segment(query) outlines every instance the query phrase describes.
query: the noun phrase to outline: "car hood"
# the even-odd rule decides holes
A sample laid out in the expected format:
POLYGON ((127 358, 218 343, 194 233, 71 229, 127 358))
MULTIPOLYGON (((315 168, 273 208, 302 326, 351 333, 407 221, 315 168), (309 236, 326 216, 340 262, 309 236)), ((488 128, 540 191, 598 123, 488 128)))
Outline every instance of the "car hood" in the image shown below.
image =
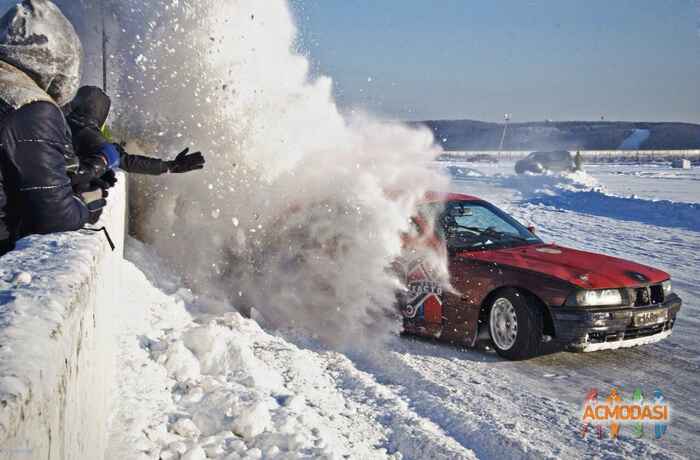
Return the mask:
POLYGON ((653 283, 659 283, 670 278, 666 272, 626 260, 599 254, 576 250, 556 245, 539 244, 512 248, 461 253, 462 256, 479 260, 536 272, 563 280, 585 289, 600 289, 632 287, 653 283))

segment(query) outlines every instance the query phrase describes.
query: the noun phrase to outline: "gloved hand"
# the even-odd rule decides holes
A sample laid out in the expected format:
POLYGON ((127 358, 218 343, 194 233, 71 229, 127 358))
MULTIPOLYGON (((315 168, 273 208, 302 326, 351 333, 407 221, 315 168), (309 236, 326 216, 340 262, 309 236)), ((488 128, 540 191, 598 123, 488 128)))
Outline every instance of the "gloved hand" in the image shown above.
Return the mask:
POLYGON ((205 160, 201 152, 196 152, 189 155, 189 147, 178 154, 175 160, 167 161, 166 164, 170 173, 184 173, 196 170, 203 169, 205 162, 205 160))
POLYGON ((88 222, 93 225, 97 223, 107 203, 106 198, 108 194, 105 190, 99 188, 93 191, 84 192, 79 195, 80 198, 86 206, 90 214, 88 222))
POLYGON ((78 194, 100 190, 103 190, 104 198, 108 198, 108 189, 114 187, 118 181, 116 177, 116 173, 112 170, 108 170, 104 175, 97 179, 93 179, 88 183, 78 184, 74 186, 74 192, 78 194))
POLYGON ((118 181, 114 170, 108 170, 105 174, 98 179, 91 181, 95 188, 102 188, 105 192, 110 188, 114 187, 118 181))

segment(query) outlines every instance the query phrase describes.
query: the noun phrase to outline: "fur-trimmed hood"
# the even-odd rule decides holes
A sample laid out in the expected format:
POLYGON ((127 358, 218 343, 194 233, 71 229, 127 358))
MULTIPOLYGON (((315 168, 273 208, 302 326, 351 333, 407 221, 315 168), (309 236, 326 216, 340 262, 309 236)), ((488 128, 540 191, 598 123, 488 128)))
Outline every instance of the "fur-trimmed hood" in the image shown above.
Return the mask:
POLYGON ((69 102, 77 92, 80 82, 82 51, 81 43, 72 25, 55 4, 48 0, 23 0, 8 11, 0 20, 0 60, 14 67, 27 75, 60 106, 69 102))

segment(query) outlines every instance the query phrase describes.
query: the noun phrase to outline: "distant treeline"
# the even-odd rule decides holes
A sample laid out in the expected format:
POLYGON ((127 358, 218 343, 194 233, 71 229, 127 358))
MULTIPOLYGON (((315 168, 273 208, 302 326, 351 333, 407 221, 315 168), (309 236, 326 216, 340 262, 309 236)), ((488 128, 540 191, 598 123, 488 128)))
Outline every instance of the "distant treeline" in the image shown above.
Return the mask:
MULTIPOLYGON (((503 150, 615 150, 621 148, 647 150, 680 150, 700 148, 700 124, 665 122, 654 123, 640 122, 570 121, 572 122, 544 122, 510 123, 503 141, 503 150)), ((503 136, 504 124, 467 120, 433 120, 414 123, 426 126, 434 132, 436 140, 447 150, 498 150, 503 136)))
MULTIPOLYGON (((637 151, 627 150, 581 150, 571 151, 572 155, 579 152, 583 157, 585 163, 649 163, 661 162, 666 163, 670 161, 685 159, 690 160, 693 165, 700 165, 700 149, 694 150, 641 150, 637 151)), ((437 158, 438 161, 460 161, 490 163, 502 161, 517 161, 531 154, 530 149, 520 151, 446 151, 437 158)))

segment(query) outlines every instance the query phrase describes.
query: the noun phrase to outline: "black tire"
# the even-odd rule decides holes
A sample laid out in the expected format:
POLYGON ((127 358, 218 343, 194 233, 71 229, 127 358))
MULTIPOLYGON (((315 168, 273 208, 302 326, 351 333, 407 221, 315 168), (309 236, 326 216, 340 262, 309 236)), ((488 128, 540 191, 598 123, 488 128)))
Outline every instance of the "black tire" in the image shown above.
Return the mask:
POLYGON ((491 338, 495 351, 502 357, 511 360, 524 360, 540 355, 543 333, 543 313, 538 305, 529 305, 526 297, 516 289, 506 288, 498 292, 489 305, 488 314, 488 325, 491 338), (512 305, 517 320, 514 343, 509 348, 501 348, 494 338, 494 329, 491 325, 493 308, 498 304, 503 305, 502 298, 512 305))

